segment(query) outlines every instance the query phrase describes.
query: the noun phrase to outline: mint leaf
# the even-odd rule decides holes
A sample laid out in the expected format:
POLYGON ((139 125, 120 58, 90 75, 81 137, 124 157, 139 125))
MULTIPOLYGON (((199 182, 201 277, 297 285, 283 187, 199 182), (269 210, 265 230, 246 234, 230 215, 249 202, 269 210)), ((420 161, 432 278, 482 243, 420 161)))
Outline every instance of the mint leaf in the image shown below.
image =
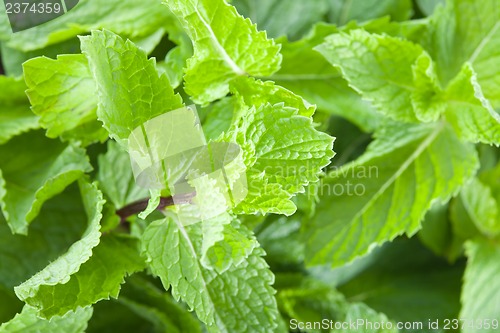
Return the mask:
POLYGON ((87 323, 93 313, 92 308, 80 308, 74 312, 70 312, 61 317, 56 317, 50 320, 42 319, 37 316, 35 309, 27 305, 23 309, 21 313, 17 314, 13 319, 5 323, 0 326, 0 333, 38 333, 42 332, 65 333, 84 333, 87 327, 87 323))
POLYGON ((329 9, 328 3, 321 1, 310 1, 290 0, 285 2, 278 0, 235 0, 230 3, 235 6, 240 13, 251 20, 258 25, 259 29, 266 31, 269 36, 274 38, 287 35, 290 39, 296 39, 307 32, 314 22, 320 21, 329 9))
MULTIPOLYGON (((322 332, 328 328, 324 327, 322 331, 315 327, 311 327, 313 322, 321 322, 330 324, 331 318, 335 318, 335 322, 351 322, 355 323, 357 319, 362 318, 366 320, 380 323, 385 322, 384 328, 390 322, 395 326, 385 315, 374 310, 362 303, 349 303, 341 293, 327 285, 311 278, 305 278, 299 275, 290 273, 279 276, 279 281, 282 283, 289 282, 291 285, 286 286, 278 292, 278 300, 283 311, 289 319, 288 321, 290 329, 294 330, 304 328, 309 332, 322 332)), ((397 329, 368 329, 361 325, 352 327, 348 327, 352 330, 363 332, 384 333, 397 332, 397 329)), ((346 329, 336 329, 333 323, 327 332, 344 332, 346 329)))
MULTIPOLYGON (((499 290, 500 290, 499 280, 495 278, 500 272, 500 265, 497 258, 500 254, 500 247, 493 242, 485 240, 475 240, 466 243, 466 252, 468 259, 466 270, 464 276, 464 281, 461 298, 462 306, 460 314, 460 318, 485 318, 498 319, 498 306, 500 298, 499 290)), ((498 329, 490 325, 489 327, 484 326, 480 328, 467 328, 467 332, 494 332, 498 329)))
POLYGON ((125 205, 144 198, 148 196, 148 191, 137 186, 135 181, 130 163, 130 157, 127 152, 120 147, 115 141, 108 141, 107 149, 106 153, 98 157, 98 162, 99 168, 97 176, 100 187, 105 195, 109 198, 116 208, 121 208, 125 205))
MULTIPOLYGON (((348 34, 343 32, 329 36, 323 44, 315 48, 333 65, 339 67, 344 78, 348 81, 349 85, 357 91, 366 99, 370 101, 382 113, 398 120, 410 122, 418 120, 411 106, 414 92, 417 88, 415 78, 421 78, 428 72, 420 70, 420 76, 414 77, 412 67, 420 56, 426 56, 425 51, 418 45, 398 38, 380 35, 370 34, 362 30, 352 30, 348 34)), ((432 82, 432 78, 426 79, 432 82)))
MULTIPOLYGON (((93 249, 92 257, 80 266, 78 271, 71 275, 65 274, 64 280, 60 280, 53 284, 46 283, 32 286, 30 280, 15 288, 17 296, 38 310, 38 315, 44 318, 63 315, 80 307, 86 307, 104 299, 117 298, 120 290, 120 286, 124 281, 125 277, 144 268, 144 262, 137 249, 137 240, 127 236, 109 234, 102 237, 100 244, 93 249), (65 295, 74 295, 69 298, 65 295), (31 291, 36 290, 36 294, 31 291)), ((65 260, 65 255, 62 255, 61 261, 65 260)))
POLYGON ((0 155, 2 159, 0 163, 0 204, 4 215, 13 233, 27 234, 29 224, 38 214, 43 203, 60 192, 84 173, 92 169, 84 150, 74 145, 65 145, 58 141, 46 139, 40 132, 30 132, 16 137, 0 147, 0 155))
POLYGON ((28 88, 27 93, 30 99, 33 112, 41 117, 40 122, 41 126, 47 129, 47 136, 51 138, 61 137, 67 139, 80 140, 87 144, 97 141, 104 141, 108 136, 101 123, 96 120, 97 99, 96 94, 96 84, 89 70, 86 56, 81 55, 59 55, 56 60, 43 57, 31 59, 23 64, 24 75, 28 88))
POLYGON ((499 83, 497 79, 500 57, 497 51, 500 41, 499 21, 500 15, 497 10, 497 2, 493 0, 487 0, 480 3, 472 0, 452 0, 446 2, 446 7, 436 11, 432 17, 430 26, 431 36, 431 43, 428 48, 436 62, 439 76, 445 84, 459 73, 464 63, 470 62, 478 74, 478 80, 485 91, 486 97, 491 98, 496 108, 500 105, 499 83))
POLYGON ((295 212, 297 206, 289 199, 296 193, 303 192, 306 185, 317 181, 320 170, 327 165, 334 154, 332 150, 333 138, 326 134, 314 129, 311 118, 298 115, 298 110, 281 104, 272 105, 268 103, 248 109, 226 134, 224 140, 237 142, 244 151, 244 162, 247 167, 248 196, 233 210, 238 213, 273 213, 290 215, 295 212), (287 132, 282 132, 285 127, 287 132))
POLYGON ((420 227, 420 223, 433 201, 445 202, 460 189, 463 184, 476 173, 478 162, 474 148, 459 141, 448 126, 441 124, 432 126, 395 124, 383 134, 379 132, 379 139, 373 142, 365 154, 355 161, 331 172, 324 181, 319 191, 321 200, 317 207, 315 216, 306 225, 306 257, 309 264, 328 264, 339 266, 369 252, 375 244, 380 244, 404 233, 412 236, 420 227), (336 216, 335 220, 331 221, 331 216, 336 216), (426 186, 421 185, 425 181, 426 186))
MULTIPOLYGON (((475 227, 469 228, 471 229, 466 236, 467 238, 475 236, 475 231, 479 230, 480 231, 487 236, 494 237, 500 234, 500 222, 499 207, 492 194, 491 189, 476 178, 474 178, 468 185, 463 188, 456 200, 459 200, 465 211, 460 214, 452 214, 455 220, 461 220, 463 219, 470 220, 475 227)), ((464 223, 455 222, 462 225, 466 224, 464 223)))
POLYGON ((239 107, 237 98, 230 96, 222 99, 216 102, 212 103, 207 107, 202 109, 201 114, 205 114, 203 122, 203 131, 207 140, 216 140, 222 133, 227 131, 230 127, 234 116, 238 107, 239 107))
POLYGON ((245 77, 236 79, 231 83, 231 91, 235 93, 239 99, 241 103, 250 107, 252 106, 259 107, 267 103, 273 104, 282 103, 288 107, 294 108, 298 110, 299 115, 309 117, 313 115, 316 107, 308 102, 298 95, 278 85, 271 81, 266 81, 256 80, 252 78, 245 77))
POLYGON ((194 314, 189 312, 185 305, 177 303, 169 293, 161 290, 157 286, 147 279, 139 275, 135 275, 128 278, 126 283, 123 287, 118 302, 124 305, 137 314, 152 323, 155 328, 155 332, 172 332, 179 333, 186 332, 201 333, 201 322, 196 318, 194 314))
MULTIPOLYGON (((92 184, 79 180, 80 189, 88 219, 88 225, 81 239, 73 244, 66 253, 51 263, 41 271, 19 286, 15 288, 17 294, 20 299, 25 300, 36 297, 43 286, 52 286, 68 282, 70 276, 77 272, 82 264, 89 260, 92 255, 92 249, 99 244, 101 234, 99 230, 100 228, 100 221, 102 217, 102 210, 104 203, 101 192, 97 188, 95 184, 92 184)), ((34 306, 37 305, 27 301, 34 306)))
POLYGON ((166 290, 172 287, 172 293, 176 299, 181 298, 190 308, 195 310, 197 315, 208 327, 210 332, 243 332, 247 331, 258 332, 268 332, 273 330, 278 314, 273 290, 270 286, 274 279, 265 262, 261 257, 264 251, 257 247, 248 258, 237 266, 233 266, 221 274, 203 267, 200 262, 201 256, 200 252, 202 239, 201 228, 201 222, 185 227, 171 217, 149 224, 142 238, 143 248, 149 259, 150 266, 154 274, 160 277, 166 290))
POLYGON ((322 43, 325 37, 338 31, 337 27, 320 23, 316 25, 308 36, 296 42, 282 41, 282 47, 281 51, 283 58, 281 69, 270 77, 276 83, 302 96, 310 103, 316 104, 319 110, 344 117, 366 131, 371 131, 376 128, 381 116, 353 90, 349 87, 347 83, 341 76, 340 72, 335 68, 319 53, 312 49, 322 43))
POLYGON ((229 82, 237 77, 246 75, 261 76, 269 75, 278 70, 281 60, 279 53, 279 47, 273 41, 266 38, 266 33, 257 31, 256 27, 251 21, 240 16, 234 7, 229 5, 223 0, 209 0, 193 1, 169 0, 164 2, 179 19, 183 27, 193 42, 194 54, 187 62, 185 81, 186 92, 191 95, 194 102, 205 105, 212 101, 224 97, 229 91, 229 82))
POLYGON ((77 183, 70 186, 60 194, 48 200, 41 209, 39 214, 30 227, 28 236, 12 234, 4 218, 0 215, 0 241, 2 245, 0 249, 0 285, 6 287, 15 296, 13 288, 31 277, 68 250, 71 245, 80 239, 87 226, 88 220, 77 183))
POLYGON ((412 11, 412 6, 411 1, 407 0, 334 0, 330 2, 331 10, 330 8, 329 19, 330 21, 339 25, 343 25, 352 20, 363 21, 387 15, 390 15, 392 20, 398 20, 402 21, 410 18, 412 11))
POLYGON ((445 94, 448 101, 448 108, 445 114, 447 121, 451 123, 458 135, 465 139, 474 142, 480 142, 489 144, 500 145, 500 114, 495 111, 492 107, 489 100, 486 99, 478 82, 476 74, 473 69, 469 64, 465 64, 460 73, 450 83, 446 90, 445 94))
POLYGON ((71 10, 53 20, 27 30, 8 34, 10 38, 7 42, 8 46, 24 51, 29 51, 41 48, 73 38, 80 34, 97 29, 105 28, 135 39, 150 35, 166 24, 170 20, 172 20, 171 14, 163 10, 161 4, 154 0, 132 0, 125 2, 117 0, 80 0, 78 4, 71 10))
POLYGON ((29 103, 24 92, 26 86, 22 80, 4 76, 0 76, 0 144, 4 143, 14 136, 32 129, 38 128, 38 118, 29 111, 29 103))
POLYGON ((97 83, 99 104, 97 114, 112 137, 126 148, 129 134, 146 121, 166 112, 183 106, 180 96, 174 93, 165 75, 159 76, 156 70, 154 59, 148 59, 145 52, 141 50, 130 41, 125 41, 120 37, 108 31, 93 31, 91 36, 81 37, 82 51, 88 58, 92 75, 97 83), (115 59, 111 63, 106 59, 115 59))

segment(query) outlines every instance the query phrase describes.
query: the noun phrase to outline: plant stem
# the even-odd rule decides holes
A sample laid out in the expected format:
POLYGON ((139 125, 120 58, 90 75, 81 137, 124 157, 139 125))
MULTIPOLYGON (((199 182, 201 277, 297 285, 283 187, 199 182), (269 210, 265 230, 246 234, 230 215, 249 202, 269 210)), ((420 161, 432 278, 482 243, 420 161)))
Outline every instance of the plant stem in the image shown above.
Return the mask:
MULTIPOLYGON (((121 223, 124 223, 129 216, 135 215, 145 210, 148 206, 149 198, 146 198, 127 205, 120 209, 115 212, 120 217, 121 223)), ((190 203, 192 198, 197 194, 193 192, 188 194, 177 195, 174 202, 173 196, 164 197, 160 197, 160 202, 156 210, 162 210, 169 206, 177 204, 190 203)))

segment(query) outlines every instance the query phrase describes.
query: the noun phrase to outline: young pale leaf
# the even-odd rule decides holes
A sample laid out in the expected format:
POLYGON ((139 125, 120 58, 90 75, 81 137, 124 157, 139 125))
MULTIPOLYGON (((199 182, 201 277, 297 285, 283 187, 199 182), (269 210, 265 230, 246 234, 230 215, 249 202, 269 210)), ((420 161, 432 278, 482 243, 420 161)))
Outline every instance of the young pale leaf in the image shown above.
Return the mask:
POLYGON ((282 41, 282 50, 283 60, 281 69, 269 78, 276 83, 304 97, 308 102, 316 104, 320 110, 344 117, 366 131, 374 131, 379 121, 382 116, 378 113, 352 89, 348 86, 346 81, 341 76, 340 72, 329 63, 320 53, 316 52, 313 48, 321 44, 326 36, 339 31, 337 27, 320 23, 316 25, 311 33, 306 37, 296 42, 282 41))
POLYGON ((99 119, 103 122, 111 137, 118 141, 123 147, 127 148, 128 137, 133 130, 149 120, 168 111, 183 107, 181 97, 174 93, 165 75, 159 76, 155 66, 155 60, 147 58, 145 53, 130 41, 126 41, 114 33, 105 30, 103 31, 93 31, 90 36, 81 37, 81 45, 82 51, 88 58, 91 72, 97 84, 98 109, 97 114, 99 119))
POLYGON ((28 88, 27 93, 31 103, 33 112, 41 117, 40 122, 41 126, 47 130, 47 137, 54 138, 60 136, 64 138, 80 140, 87 144, 97 141, 104 141, 108 136, 101 123, 97 121, 96 111, 97 107, 96 85, 88 67, 87 59, 82 54, 77 55, 61 55, 55 60, 43 57, 33 58, 23 64, 24 77, 28 88))
POLYGON ((265 81, 257 80, 247 77, 235 79, 231 84, 231 90, 239 99, 243 104, 249 107, 255 106, 257 108, 267 103, 273 104, 282 103, 286 106, 297 109, 299 115, 309 117, 314 114, 316 107, 291 91, 273 83, 272 81, 265 81))
POLYGON ((274 297, 274 291, 270 285, 274 282, 274 277, 262 257, 263 253, 262 249, 256 247, 250 256, 237 266, 233 266, 220 275, 215 271, 206 269, 200 262, 201 256, 200 252, 202 244, 201 222, 186 227, 177 222, 172 217, 149 224, 142 238, 144 250, 149 259, 149 264, 153 273, 161 278, 165 289, 171 288, 175 298, 181 298, 190 308, 195 310, 198 317, 207 325, 210 332, 269 332, 273 330, 279 315, 274 297))
POLYGON ((47 332, 56 333, 84 333, 87 327, 87 323, 91 317, 93 312, 91 307, 77 309, 75 312, 69 312, 61 317, 56 317, 50 320, 43 319, 38 317, 35 309, 27 305, 23 309, 21 313, 17 314, 13 319, 5 323, 0 326, 0 333, 43 333, 47 332))
POLYGON ((272 105, 268 103, 260 105, 258 108, 252 107, 235 123, 225 137, 226 142, 235 140, 244 151, 244 161, 247 168, 248 196, 236 207, 235 212, 242 213, 273 213, 290 215, 295 212, 296 206, 290 199, 296 193, 303 192, 305 186, 318 180, 318 175, 323 167, 327 165, 334 154, 332 150, 334 138, 313 128, 312 118, 300 116, 297 109, 284 106, 283 103, 272 105))
MULTIPOLYGON (((420 46, 408 41, 393 37, 373 34, 360 30, 353 30, 348 33, 339 33, 327 37, 326 42, 315 48, 333 65, 339 67, 344 77, 352 88, 359 92, 364 98, 370 101, 380 112, 398 120, 414 122, 418 119, 412 107, 412 99, 417 88, 425 85, 414 80, 418 79, 424 79, 432 82, 436 78, 426 77, 427 71, 420 71, 418 76, 414 75, 412 69, 418 58, 424 55, 431 61, 425 52, 420 46)), ((433 119, 438 117, 434 114, 433 119)))
MULTIPOLYGON (((85 181, 79 181, 80 189, 88 219, 88 225, 81 239, 73 244, 66 253, 61 256, 56 260, 52 262, 41 271, 19 286, 15 288, 18 297, 23 300, 36 297, 40 291, 41 286, 52 286, 66 283, 74 273, 78 272, 82 264, 89 260, 92 255, 93 249, 100 243, 100 221, 102 217, 102 210, 104 203, 102 195, 95 184, 90 184, 85 181)), ((31 305, 36 306, 36 304, 31 305)))
POLYGON ((272 40, 266 39, 266 32, 259 32, 249 19, 245 19, 237 13, 236 9, 224 0, 167 0, 165 3, 169 8, 179 19, 185 30, 193 42, 194 50, 194 56, 188 60, 185 78, 185 84, 186 92, 191 95, 196 103, 203 105, 225 96, 229 91, 229 82, 239 76, 251 75, 256 76, 263 76, 270 75, 279 69, 281 58, 279 54, 279 46, 272 40))
POLYGON ((138 251, 137 240, 128 236, 108 234, 102 237, 100 244, 93 249, 91 258, 81 265, 78 271, 71 275, 66 274, 66 267, 72 266, 64 261, 74 259, 63 255, 55 268, 63 269, 56 276, 65 278, 49 283, 35 284, 36 282, 31 279, 25 283, 15 288, 18 297, 37 309, 39 317, 48 318, 63 315, 80 307, 86 307, 104 299, 117 298, 122 284, 126 276, 145 268, 144 262, 138 251))
POLYGON ((57 140, 48 140, 41 132, 30 132, 16 137, 0 147, 0 189, 0 203, 4 215, 13 233, 27 234, 29 224, 38 214, 43 203, 60 192, 84 173, 93 170, 83 149, 73 145, 65 145, 57 140))
MULTIPOLYGON (((479 318, 498 319, 500 307, 500 279, 497 278, 500 274, 500 263, 498 259, 500 255, 500 246, 496 243, 485 240, 477 240, 466 243, 466 252, 468 259, 466 270, 464 276, 464 281, 461 298, 462 307, 459 318, 479 318)), ((481 332, 490 333, 497 332, 498 329, 491 325, 488 327, 484 326, 481 328, 471 329, 467 331, 472 333, 481 332)))
POLYGON ((15 34, 9 34, 11 38, 7 42, 10 47, 23 51, 29 51, 43 48, 47 46, 65 41, 92 30, 105 28, 134 39, 141 38, 152 34, 173 19, 172 15, 164 10, 159 2, 155 0, 130 0, 126 1, 116 0, 79 0, 78 5, 63 15, 43 24, 15 34))
POLYGON ((307 224, 305 236, 307 240, 306 255, 310 264, 330 264, 334 266, 340 266, 359 256, 366 254, 377 244, 390 240, 404 233, 412 236, 420 227, 420 222, 434 201, 447 201, 477 171, 478 163, 475 151, 471 145, 460 142, 451 129, 442 123, 430 125, 410 125, 396 124, 386 129, 359 159, 331 173, 319 190, 321 200, 316 209, 316 216, 307 224))
POLYGON ((477 76, 470 64, 465 64, 461 71, 450 83, 445 92, 448 103, 448 108, 445 114, 447 120, 454 128, 458 135, 465 139, 476 143, 480 142, 488 144, 500 145, 500 114, 495 111, 492 107, 489 100, 485 98, 480 85, 477 80, 477 76))
POLYGON ((24 92, 26 88, 26 86, 22 80, 4 76, 0 76, 0 144, 3 144, 11 138, 23 132, 33 129, 38 128, 38 118, 29 109, 29 103, 24 92))

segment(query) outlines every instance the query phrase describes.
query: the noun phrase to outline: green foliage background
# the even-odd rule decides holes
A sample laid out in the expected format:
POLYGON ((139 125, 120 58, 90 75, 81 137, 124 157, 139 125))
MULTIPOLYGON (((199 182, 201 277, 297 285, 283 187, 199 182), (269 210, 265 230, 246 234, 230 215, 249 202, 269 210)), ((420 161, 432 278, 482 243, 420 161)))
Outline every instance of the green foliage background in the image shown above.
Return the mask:
MULTIPOLYGON (((346 322, 362 319, 389 325, 382 329, 302 328, 306 332, 397 332, 396 322, 423 323, 422 329, 400 332, 445 332, 445 320, 464 319, 452 332, 497 332, 500 318, 500 38, 500 5, 497 0, 231 0, 82 0, 72 11, 48 23, 13 34, 3 4, 0 8, 0 52, 3 72, 0 82, 0 332, 299 332, 291 323, 346 322), (226 214, 195 224, 183 226, 176 207, 156 209, 169 189, 146 191, 135 184, 127 150, 129 133, 152 118, 193 103, 197 105, 207 141, 228 142, 239 144, 249 186, 248 196, 226 214), (146 210, 120 221, 119 210, 139 200, 150 200, 146 210), (428 327, 429 320, 440 323, 436 329, 428 327)), ((196 200, 202 203, 209 200, 212 187, 199 187, 196 200)))

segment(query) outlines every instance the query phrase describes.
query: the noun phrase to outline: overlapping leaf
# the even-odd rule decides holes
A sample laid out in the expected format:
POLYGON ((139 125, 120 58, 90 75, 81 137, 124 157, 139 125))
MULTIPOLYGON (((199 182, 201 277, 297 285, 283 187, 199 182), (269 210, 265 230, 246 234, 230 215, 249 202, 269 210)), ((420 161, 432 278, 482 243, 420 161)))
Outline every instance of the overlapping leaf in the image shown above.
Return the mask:
POLYGON ((270 77, 275 82, 303 97, 310 103, 316 104, 320 110, 333 114, 339 115, 349 120, 364 130, 371 131, 375 129, 381 117, 376 111, 353 90, 341 76, 339 70, 335 68, 319 53, 312 49, 322 43, 325 37, 338 31, 337 27, 323 24, 317 24, 308 36, 296 42, 282 41, 282 50, 283 60, 281 69, 270 77))
POLYGON ((243 16, 250 18, 261 30, 265 30, 269 36, 274 38, 282 36, 287 36, 292 39, 296 39, 308 31, 314 23, 320 21, 329 9, 328 3, 321 0, 312 0, 308 1, 292 0, 287 1, 273 0, 272 1, 266 0, 237 0, 231 2, 243 16))
POLYGON ((274 291, 271 287, 274 278, 262 257, 263 251, 259 248, 254 249, 248 258, 237 266, 232 266, 224 272, 220 274, 201 265, 201 256, 202 238, 201 223, 194 224, 186 227, 171 218, 167 218, 153 223, 148 227, 143 236, 143 247, 150 261, 150 265, 154 274, 160 277, 166 290, 171 287, 174 297, 180 298, 196 311, 197 316, 206 324, 210 332, 271 332, 275 326, 278 314, 275 300, 273 296, 274 291))
POLYGON ((69 312, 63 316, 54 318, 51 320, 42 319, 38 317, 35 309, 27 305, 26 305, 21 313, 17 314, 13 319, 5 323, 0 326, 0 333, 38 333, 42 332, 65 333, 84 333, 87 327, 87 323, 93 314, 92 308, 79 309, 74 312, 69 312))
POLYGON ((24 92, 26 86, 22 80, 4 76, 0 76, 0 144, 4 143, 14 136, 26 131, 33 129, 38 128, 38 119, 29 109, 29 103, 24 92))
MULTIPOLYGON (((370 101, 382 113, 400 121, 416 121, 419 117, 419 108, 415 111, 412 106, 412 100, 420 101, 422 97, 417 95, 419 86, 428 86, 418 81, 423 80, 432 82, 438 79, 432 76, 432 71, 420 70, 418 75, 414 75, 412 67, 420 57, 429 57, 419 45, 398 38, 368 33, 362 30, 353 30, 348 33, 340 33, 329 36, 324 43, 316 48, 332 65, 339 67, 344 77, 352 88, 359 92, 364 98, 370 101)), ((426 62, 427 67, 431 66, 432 62, 429 58, 426 62)), ((431 90, 428 94, 432 95, 438 92, 431 90)), ((431 116, 435 120, 439 114, 431 116)), ((435 83, 436 89, 439 84, 435 83)))
POLYGON ((316 215, 307 225, 305 237, 307 244, 307 257, 310 264, 324 264, 329 263, 334 266, 343 265, 356 257, 367 253, 377 244, 390 240, 404 233, 412 235, 419 229, 421 220, 434 201, 446 201, 459 190, 460 186, 473 176, 478 166, 477 158, 473 147, 459 141, 447 125, 440 123, 436 125, 395 125, 385 130, 361 158, 331 173, 319 190, 321 200, 317 208, 316 215))
POLYGON ((470 65, 466 64, 458 75, 450 83, 445 93, 448 101, 448 108, 445 114, 447 120, 455 129, 458 135, 472 142, 480 142, 489 144, 500 145, 500 114, 494 110, 489 100, 485 98, 482 89, 477 80, 476 74, 470 65))
POLYGON ((103 122, 105 127, 109 131, 110 136, 127 148, 128 137, 133 130, 149 120, 168 111, 182 107, 182 101, 179 95, 175 95, 165 75, 159 76, 156 70, 154 59, 148 59, 145 53, 130 41, 126 41, 114 33, 107 31, 93 31, 90 36, 81 37, 82 51, 89 60, 90 69, 98 88, 98 118, 103 122))
POLYGON ((296 206, 290 199, 295 193, 303 192, 305 186, 318 180, 318 175, 323 167, 327 165, 333 155, 332 149, 333 138, 326 134, 314 129, 311 118, 298 115, 297 109, 286 106, 282 103, 273 105, 262 102, 259 106, 248 109, 226 134, 224 140, 234 141, 240 145, 244 152, 244 162, 247 168, 248 195, 238 206, 235 211, 241 213, 274 213, 290 215, 295 212, 296 206))
POLYGON ((24 76, 29 89, 27 93, 30 99, 33 112, 41 117, 40 124, 47 129, 47 136, 51 138, 61 137, 71 139, 81 140, 85 143, 91 143, 95 141, 104 141, 108 136, 101 123, 97 121, 96 111, 97 107, 96 84, 89 70, 87 59, 81 55, 59 55, 56 60, 43 57, 31 59, 23 64, 24 76))
POLYGON ((199 104, 205 104, 223 97, 229 92, 229 82, 237 77, 246 75, 263 76, 269 75, 278 70, 281 60, 279 53, 279 48, 274 41, 267 39, 265 32, 259 32, 249 19, 245 19, 239 15, 234 7, 229 5, 223 0, 169 0, 165 3, 178 18, 194 45, 194 56, 188 60, 185 78, 185 86, 187 93, 191 95, 194 101, 199 104))
MULTIPOLYGON (((8 33, 8 46, 24 51, 35 50, 73 38, 80 34, 96 29, 106 28, 134 39, 149 36, 162 27, 166 27, 173 18, 169 12, 164 10, 159 2, 154 0, 133 0, 125 2, 118 0, 80 0, 77 6, 63 15, 49 22, 15 34, 8 33)), ((7 18, 6 14, 2 11, 1 16, 7 18)))
POLYGON ((64 255, 52 262, 41 271, 36 274, 15 289, 19 298, 27 301, 37 308, 37 303, 30 300, 39 297, 40 289, 44 286, 52 286, 68 282, 70 276, 79 271, 81 265, 87 261, 92 256, 93 250, 100 242, 100 221, 102 217, 102 209, 104 202, 102 194, 95 185, 88 184, 84 181, 79 182, 82 197, 88 219, 88 225, 81 239, 73 244, 64 255))
POLYGON ((465 319, 482 318, 486 319, 482 323, 480 328, 476 321, 472 329, 466 324, 467 332, 490 332, 492 333, 498 330, 493 325, 492 320, 497 319, 500 301, 500 280, 496 278, 500 273, 500 264, 498 260, 500 253, 500 247, 496 243, 485 240, 470 241, 466 245, 466 251, 468 258, 467 267, 464 276, 464 283, 461 296, 462 306, 460 317, 465 319), (485 325, 488 318, 488 325, 485 325))
POLYGON ((59 141, 46 139, 40 132, 29 132, 13 139, 0 147, 0 189, 0 204, 6 220, 14 233, 26 234, 29 223, 35 218, 44 202, 64 190, 64 188, 77 179, 84 173, 91 170, 91 166, 83 149, 74 145, 65 145, 59 141))

